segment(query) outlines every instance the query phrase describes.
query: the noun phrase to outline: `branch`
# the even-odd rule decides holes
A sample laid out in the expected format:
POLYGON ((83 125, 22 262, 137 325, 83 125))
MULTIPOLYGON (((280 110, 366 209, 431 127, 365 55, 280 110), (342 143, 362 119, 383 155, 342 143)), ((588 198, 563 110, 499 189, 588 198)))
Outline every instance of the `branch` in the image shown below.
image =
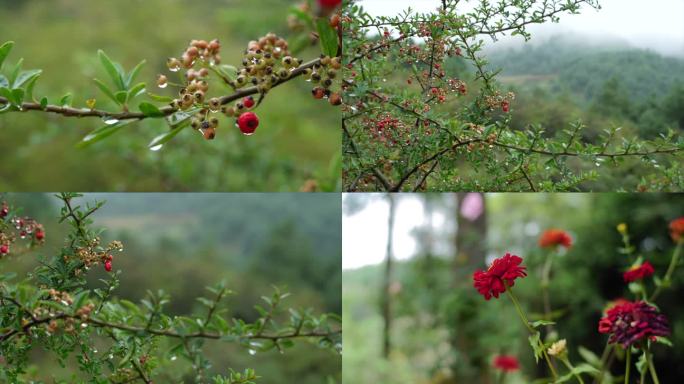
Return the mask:
MULTIPOLYGON (((44 109, 39 103, 31 102, 26 102, 21 104, 21 108, 18 112, 38 111, 58 114, 67 117, 92 117, 109 118, 119 120, 143 120, 150 117, 141 112, 115 112, 93 109, 83 109, 53 105, 47 105, 44 109)), ((254 95, 259 93, 257 86, 251 86, 237 91, 232 94, 220 97, 222 106, 250 95, 254 95)), ((308 69, 320 64, 320 57, 303 64, 296 69, 292 71, 290 76, 285 79, 281 79, 271 87, 274 88, 302 75, 308 69)), ((160 108, 160 112, 166 117, 180 110, 170 106, 160 108)), ((10 103, 6 98, 0 96, 0 106, 10 103)))

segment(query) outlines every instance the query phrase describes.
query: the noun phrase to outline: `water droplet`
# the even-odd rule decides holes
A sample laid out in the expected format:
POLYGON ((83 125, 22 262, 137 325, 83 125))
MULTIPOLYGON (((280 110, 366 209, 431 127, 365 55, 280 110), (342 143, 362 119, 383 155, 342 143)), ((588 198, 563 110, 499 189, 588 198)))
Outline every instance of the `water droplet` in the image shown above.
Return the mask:
POLYGON ((105 124, 109 125, 113 125, 118 123, 119 121, 118 119, 111 117, 104 117, 103 120, 105 124))
POLYGON ((254 132, 250 133, 247 133, 243 132, 243 135, 247 136, 251 136, 255 133, 254 132))
POLYGON ((178 72, 180 70, 180 66, 177 66, 169 68, 170 71, 173 72, 178 72))
POLYGON ((88 327, 88 324, 84 323, 82 323, 81 326, 81 328, 85 328, 84 329, 88 327))
POLYGON ((110 359, 113 359, 114 355, 113 357, 113 354, 111 354, 107 357, 110 359))
POLYGON ((252 349, 249 349, 249 354, 252 355, 256 355, 257 351, 256 353, 256 350, 252 349))
POLYGON ((93 353, 98 353, 98 350, 97 349, 93 349, 93 353))
POLYGON ((178 357, 174 355, 173 354, 170 358, 171 361, 175 361, 177 358, 178 357))
POLYGON ((168 84, 169 83, 162 83, 164 84, 159 84, 158 87, 162 89, 167 88, 168 84))
POLYGON ((150 147, 151 152, 152 151, 159 151, 161 148, 162 150, 163 144, 158 144, 160 145, 156 145, 152 147, 150 147))

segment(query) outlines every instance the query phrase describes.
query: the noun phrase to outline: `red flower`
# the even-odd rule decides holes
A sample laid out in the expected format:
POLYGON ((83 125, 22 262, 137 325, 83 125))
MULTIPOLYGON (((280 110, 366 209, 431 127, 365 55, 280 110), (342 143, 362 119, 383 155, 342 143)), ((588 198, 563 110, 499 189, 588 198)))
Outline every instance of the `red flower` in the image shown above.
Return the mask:
POLYGON ((642 279, 649 276, 653 275, 654 269, 652 265, 647 261, 640 265, 632 267, 627 271, 623 275, 625 282, 631 282, 642 279))
POLYGON ((549 229, 543 232, 539 240, 539 246, 543 248, 559 246, 559 245, 566 248, 570 248, 572 244, 572 239, 568 233, 562 230, 558 229, 549 229))
POLYGON ((657 308, 642 301, 632 302, 627 301, 620 302, 609 309, 599 323, 598 329, 600 333, 610 334, 609 343, 619 343, 625 348, 630 346, 647 338, 653 340, 657 336, 667 336, 669 333, 668 323, 666 317, 658 312, 657 308))
POLYGON ((674 220, 670 222, 669 226, 671 238, 676 242, 677 242, 683 239, 684 239, 684 217, 680 217, 680 218, 674 220))
POLYGON ((507 253, 502 258, 495 259, 487 271, 478 270, 473 274, 474 286, 488 301, 493 296, 498 299, 500 293, 505 292, 506 286, 513 286, 516 278, 526 276, 525 267, 520 265, 523 259, 518 256, 507 253))
POLYGON ((509 372, 519 370, 520 367, 517 359, 515 356, 507 355, 499 355, 494 358, 493 363, 494 368, 501 370, 505 372, 509 372))

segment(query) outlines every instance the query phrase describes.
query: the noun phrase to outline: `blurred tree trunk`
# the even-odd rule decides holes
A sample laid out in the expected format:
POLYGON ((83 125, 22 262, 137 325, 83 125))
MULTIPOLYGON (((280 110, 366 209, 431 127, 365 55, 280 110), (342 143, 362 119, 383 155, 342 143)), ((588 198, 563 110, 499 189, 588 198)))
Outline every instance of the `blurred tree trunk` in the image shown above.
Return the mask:
POLYGON ((383 342, 383 357, 388 359, 391 347, 391 337, 390 335, 392 319, 391 302, 391 284, 393 265, 393 260, 392 241, 393 237, 396 202, 395 198, 391 193, 387 195, 389 205, 388 226, 388 234, 386 252, 386 263, 383 288, 382 297, 382 311, 384 319, 383 342))
MULTIPOLYGON (((469 292, 472 288, 472 273, 475 269, 484 267, 487 253, 486 245, 487 231, 487 216, 485 196, 481 194, 457 193, 457 209, 456 216, 457 230, 455 238, 455 256, 453 264, 453 282, 455 290, 461 292, 469 292)), ((474 294, 460 295, 461 302, 458 311, 454 315, 451 333, 451 340, 452 348, 458 352, 458 357, 454 364, 453 368, 457 378, 473 382, 488 383, 487 370, 487 352, 479 350, 477 324, 475 323, 481 296, 474 294)))

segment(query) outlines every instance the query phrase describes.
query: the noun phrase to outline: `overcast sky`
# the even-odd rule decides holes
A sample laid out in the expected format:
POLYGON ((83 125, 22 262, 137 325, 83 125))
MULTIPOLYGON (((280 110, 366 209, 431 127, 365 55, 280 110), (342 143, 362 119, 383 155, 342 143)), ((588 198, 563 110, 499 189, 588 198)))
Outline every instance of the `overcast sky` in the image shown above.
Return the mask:
MULTIPOLYGON (((623 40, 634 46, 653 49, 663 53, 684 56, 684 0, 599 0, 602 8, 599 12, 588 6, 578 15, 562 15, 559 24, 547 24, 530 28, 533 33, 532 40, 568 32, 581 35, 589 35, 609 40, 623 40)), ((409 7, 421 12, 434 11, 440 2, 439 0, 362 0, 361 3, 368 12, 375 15, 394 15, 399 11, 409 7)), ((464 1, 464 11, 471 7, 468 3, 477 4, 473 1, 464 1)))

